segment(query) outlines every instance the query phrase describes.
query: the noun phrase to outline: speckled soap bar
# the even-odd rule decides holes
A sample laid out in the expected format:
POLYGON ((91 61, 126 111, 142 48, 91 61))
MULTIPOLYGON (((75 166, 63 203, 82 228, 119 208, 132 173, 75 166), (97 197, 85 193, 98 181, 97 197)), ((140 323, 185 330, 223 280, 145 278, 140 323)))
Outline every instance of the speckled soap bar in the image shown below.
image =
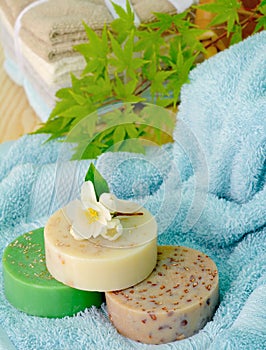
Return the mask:
POLYGON ((4 289, 7 300, 18 309, 32 315, 47 317, 59 317, 70 316, 93 305, 100 306, 104 299, 104 294, 96 292, 87 292, 75 289, 64 285, 53 278, 46 268, 44 246, 43 228, 22 235, 12 242, 5 250, 3 256, 3 267, 4 289))
POLYGON ((158 258, 156 267, 150 276, 140 283, 124 290, 106 293, 106 299, 108 311, 111 320, 114 325, 121 334, 134 340, 145 343, 158 344, 170 342, 186 338, 196 333, 212 318, 218 302, 219 297, 217 268, 214 262, 202 252, 188 248, 177 246, 158 246, 158 258))
POLYGON ((81 240, 74 239, 70 232, 70 226, 63 209, 58 210, 49 219, 44 229, 46 260, 47 267, 51 274, 59 281, 74 288, 93 291, 112 291, 126 288, 143 280, 152 272, 157 260, 157 225, 151 214, 146 209, 142 208, 143 215, 123 219, 123 230, 128 231, 128 235, 134 239, 134 237, 143 237, 151 235, 152 239, 140 245, 130 244, 125 247, 121 247, 121 242, 127 235, 125 231, 121 237, 113 241, 108 241, 109 246, 104 246, 96 239, 93 243, 87 239, 81 240))

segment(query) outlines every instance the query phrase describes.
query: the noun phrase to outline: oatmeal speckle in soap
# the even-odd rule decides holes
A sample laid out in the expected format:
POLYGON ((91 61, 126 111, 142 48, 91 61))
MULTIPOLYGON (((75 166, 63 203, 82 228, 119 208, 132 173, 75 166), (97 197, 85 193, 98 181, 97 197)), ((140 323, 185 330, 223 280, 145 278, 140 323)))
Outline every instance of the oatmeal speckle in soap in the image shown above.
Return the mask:
POLYGON ((106 293, 106 299, 108 311, 112 322, 121 334, 139 342, 155 344, 165 343, 186 338, 198 332, 212 317, 215 311, 219 299, 218 282, 218 274, 216 265, 209 257, 202 253, 193 249, 177 246, 158 246, 158 255, 157 264, 151 275, 142 282, 128 289, 119 291, 106 293), (130 294, 130 298, 126 297, 130 294))
POLYGON ((79 240, 74 238, 70 233, 69 224, 63 209, 59 210, 50 217, 44 229, 46 264, 49 271, 52 276, 59 281, 65 284, 78 289, 88 291, 112 291, 126 288, 143 280, 151 273, 156 263, 157 255, 157 225, 155 220, 152 216, 146 209, 141 208, 142 216, 132 216, 125 221, 121 219, 125 232, 130 228, 135 238, 139 236, 142 240, 142 233, 147 231, 147 237, 152 237, 149 240, 139 243, 131 239, 126 247, 125 244, 126 234, 121 235, 116 241, 108 241, 108 246, 101 245, 101 241, 96 238, 93 242, 87 239, 79 240), (136 230, 132 229, 135 224, 138 228, 136 230))

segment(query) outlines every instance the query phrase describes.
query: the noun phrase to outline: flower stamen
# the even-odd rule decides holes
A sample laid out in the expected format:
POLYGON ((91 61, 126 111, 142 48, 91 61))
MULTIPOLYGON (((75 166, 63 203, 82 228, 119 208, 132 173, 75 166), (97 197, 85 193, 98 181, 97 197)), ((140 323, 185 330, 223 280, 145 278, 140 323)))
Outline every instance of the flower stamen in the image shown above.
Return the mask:
POLYGON ((95 210, 92 208, 87 208, 87 211, 86 209, 85 213, 87 220, 88 218, 89 224, 91 224, 98 221, 99 219, 99 213, 95 210))
POLYGON ((108 235, 108 237, 113 238, 116 234, 117 236, 117 229, 115 228, 111 228, 113 229, 108 229, 106 233, 105 234, 106 238, 108 235))

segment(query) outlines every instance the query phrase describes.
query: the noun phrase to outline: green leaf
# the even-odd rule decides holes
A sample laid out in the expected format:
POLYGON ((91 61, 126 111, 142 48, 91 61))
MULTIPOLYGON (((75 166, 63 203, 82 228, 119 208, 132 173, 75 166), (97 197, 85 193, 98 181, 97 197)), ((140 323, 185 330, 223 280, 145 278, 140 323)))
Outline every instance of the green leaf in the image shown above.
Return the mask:
POLYGON ((105 25, 103 29, 101 37, 97 34, 89 27, 85 23, 84 25, 89 42, 80 44, 74 47, 76 51, 83 55, 86 61, 86 66, 83 72, 83 76, 89 73, 95 73, 102 74, 105 72, 107 63, 107 57, 109 53, 109 48, 107 34, 107 29, 105 25))
POLYGON ((72 117, 79 118, 84 117, 90 113, 91 111, 84 108, 84 106, 77 105, 73 105, 73 103, 68 109, 64 110, 64 112, 63 116, 66 118, 74 118, 72 117))
POLYGON ((138 82, 137 80, 131 80, 125 84, 117 75, 113 86, 114 92, 118 99, 122 100, 126 102, 138 102, 144 99, 140 96, 135 96, 134 92, 137 86, 138 82))
POLYGON ((210 25, 210 26, 214 26, 222 23, 227 22, 228 18, 228 12, 226 11, 218 14, 211 20, 210 25))
POLYGON ((200 35, 201 35, 206 31, 199 29, 191 28, 188 30, 189 29, 184 30, 180 30, 181 36, 181 41, 182 45, 184 48, 184 50, 190 50, 191 54, 193 55, 195 53, 191 53, 194 51, 203 52, 204 54, 205 50, 203 43, 199 40, 200 35))
POLYGON ((122 44, 127 37, 129 33, 133 31, 133 33, 136 29, 134 22, 134 14, 131 9, 129 1, 128 0, 126 6, 126 10, 125 10, 120 6, 113 2, 113 6, 119 18, 116 19, 111 23, 111 27, 113 31, 116 35, 119 43, 122 44))
POLYGON ((235 23, 239 23, 238 9, 240 8, 241 4, 242 3, 237 0, 217 0, 213 3, 209 4, 204 4, 197 7, 201 9, 212 13, 215 13, 216 15, 212 20, 210 23, 210 26, 215 26, 227 22, 227 31, 228 35, 232 31, 235 24, 235 23))
POLYGON ((153 22, 148 25, 149 28, 154 29, 156 29, 160 32, 158 33, 163 33, 163 32, 168 30, 171 29, 173 22, 173 18, 171 15, 163 13, 154 13, 157 19, 157 21, 153 22))
POLYGON ((140 58, 134 56, 133 51, 134 53, 134 37, 132 32, 129 36, 122 47, 110 32, 110 38, 115 58, 114 56, 109 59, 110 64, 116 67, 115 73, 124 73, 128 77, 132 79, 136 79, 138 72, 137 72, 140 67, 146 63, 146 61, 140 58))
POLYGON ((57 117, 63 116, 64 112, 73 106, 74 103, 75 105, 75 101, 72 96, 67 99, 65 98, 57 102, 56 106, 55 106, 50 115, 48 121, 49 121, 57 117))
POLYGON ((41 133, 46 133, 51 134, 53 135, 49 138, 51 139, 55 138, 59 136, 65 135, 70 129, 71 122, 74 120, 70 119, 67 119, 61 117, 51 120, 48 121, 43 125, 36 131, 34 133, 38 134, 41 133))
POLYGON ((145 149, 140 139, 126 139, 121 145, 117 151, 123 152, 140 153, 145 154, 145 149))
POLYGON ((126 58, 123 50, 120 44, 110 32, 109 34, 113 51, 114 55, 114 57, 111 57, 109 60, 110 63, 118 69, 116 71, 119 73, 123 72, 126 68, 126 66, 127 56, 126 58))
POLYGON ((220 0, 221 1, 216 1, 212 3, 202 4, 197 6, 198 9, 204 10, 208 12, 215 13, 223 12, 226 7, 225 3, 224 2, 220 0))
POLYGON ((167 94, 167 92, 166 88, 164 84, 165 82, 172 73, 171 71, 159 71, 158 73, 157 71, 152 81, 151 82, 151 94, 153 98, 158 94, 160 93, 163 94, 167 94))
POLYGON ((156 105, 151 104, 146 106, 145 106, 141 112, 141 115, 148 126, 152 126, 154 128, 161 129, 159 130, 165 131, 168 129, 173 129, 174 125, 174 122, 170 112, 168 109, 161 108, 156 105))
POLYGON ((96 112, 94 112, 83 118, 78 122, 76 121, 79 119, 75 119, 75 122, 68 135, 66 139, 66 142, 79 142, 83 140, 91 140, 91 139, 94 135, 96 131, 96 125, 98 117, 96 112))
POLYGON ((142 122, 142 118, 138 115, 140 114, 134 112, 134 105, 129 105, 125 104, 127 105, 122 106, 111 111, 105 114, 102 118, 107 124, 108 127, 127 124, 140 123, 142 122))
POLYGON ((78 51, 82 53, 85 58, 95 58, 95 57, 103 59, 105 58, 109 50, 108 51, 107 31, 106 24, 103 28, 101 37, 88 26, 84 23, 84 27, 88 38, 88 43, 84 44, 77 45, 76 47, 78 51))
POLYGON ((124 125, 118 125, 114 130, 113 134, 113 138, 114 144, 118 143, 125 139, 126 133, 126 131, 124 125))
POLYGON ((189 29, 187 28, 192 27, 194 26, 193 23, 189 22, 187 19, 188 11, 184 11, 183 13, 177 14, 173 16, 173 22, 179 31, 184 28, 189 29))
POLYGON ((135 125, 133 124, 126 124, 125 127, 124 127, 127 134, 129 138, 137 138, 139 135, 139 133, 135 125))
POLYGON ((84 105, 86 102, 86 98, 80 94, 74 93, 74 92, 70 90, 70 93, 75 101, 80 105, 84 105))
POLYGON ((262 0, 259 5, 258 9, 262 14, 266 14, 266 0, 262 0))
POLYGON ((71 97, 70 90, 70 88, 68 87, 64 88, 62 88, 58 90, 57 89, 56 96, 59 99, 67 99, 71 97))
POLYGON ((113 84, 110 79, 106 71, 106 73, 102 76, 98 77, 94 82, 85 86, 83 86, 79 89, 81 90, 83 94, 85 94, 91 98, 92 102, 92 104, 96 105, 97 101, 103 102, 104 101, 111 96, 112 96, 113 84))
POLYGON ((103 153, 102 149, 97 146, 92 142, 93 143, 83 145, 83 143, 79 143, 75 149, 74 148, 75 152, 72 158, 72 160, 76 160, 95 159, 101 154, 103 153))
POLYGON ((255 29, 255 33, 262 29, 264 29, 265 31, 266 27, 266 16, 259 18, 256 25, 255 29))
POLYGON ((137 36, 139 40, 135 42, 135 51, 143 51, 144 57, 144 58, 149 59, 149 58, 154 51, 159 52, 161 45, 165 44, 165 40, 163 39, 161 35, 158 31, 140 30, 136 32, 136 36, 137 36))
POLYGON ((241 41, 242 39, 242 29, 241 25, 235 25, 233 29, 233 34, 230 40, 230 45, 236 44, 237 43, 241 41))
POLYGON ((100 196, 103 193, 108 193, 110 192, 109 187, 106 181, 99 172, 93 164, 92 162, 85 177, 85 181, 90 181, 92 182, 94 186, 97 199, 98 201, 100 196))

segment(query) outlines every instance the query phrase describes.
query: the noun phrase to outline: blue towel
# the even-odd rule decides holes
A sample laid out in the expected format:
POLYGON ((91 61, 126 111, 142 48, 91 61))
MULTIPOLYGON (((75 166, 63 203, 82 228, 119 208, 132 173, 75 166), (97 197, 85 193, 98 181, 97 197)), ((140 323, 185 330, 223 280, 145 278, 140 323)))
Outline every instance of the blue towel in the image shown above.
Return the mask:
MULTIPOLYGON (((260 350, 266 348, 266 238, 265 153, 266 31, 249 38, 201 64, 190 73, 190 84, 183 86, 173 145, 166 145, 160 148, 148 148, 146 155, 120 153, 105 153, 94 162, 118 197, 140 200, 155 215, 159 225, 159 244, 173 244, 184 245, 203 251, 215 261, 219 269, 221 300, 213 319, 197 334, 187 339, 163 345, 153 346, 137 343, 120 335, 109 321, 105 305, 98 309, 90 308, 73 317, 61 319, 51 319, 28 316, 12 307, 5 298, 2 286, 2 275, 0 272, 0 349, 97 349, 105 350, 142 349, 190 349, 203 350, 207 349, 260 350)), ((80 185, 91 161, 71 161, 71 145, 57 142, 43 143, 45 137, 41 135, 23 137, 2 150, 0 158, 0 248, 1 254, 8 243, 23 232, 43 226, 51 213, 79 194, 80 185)))

